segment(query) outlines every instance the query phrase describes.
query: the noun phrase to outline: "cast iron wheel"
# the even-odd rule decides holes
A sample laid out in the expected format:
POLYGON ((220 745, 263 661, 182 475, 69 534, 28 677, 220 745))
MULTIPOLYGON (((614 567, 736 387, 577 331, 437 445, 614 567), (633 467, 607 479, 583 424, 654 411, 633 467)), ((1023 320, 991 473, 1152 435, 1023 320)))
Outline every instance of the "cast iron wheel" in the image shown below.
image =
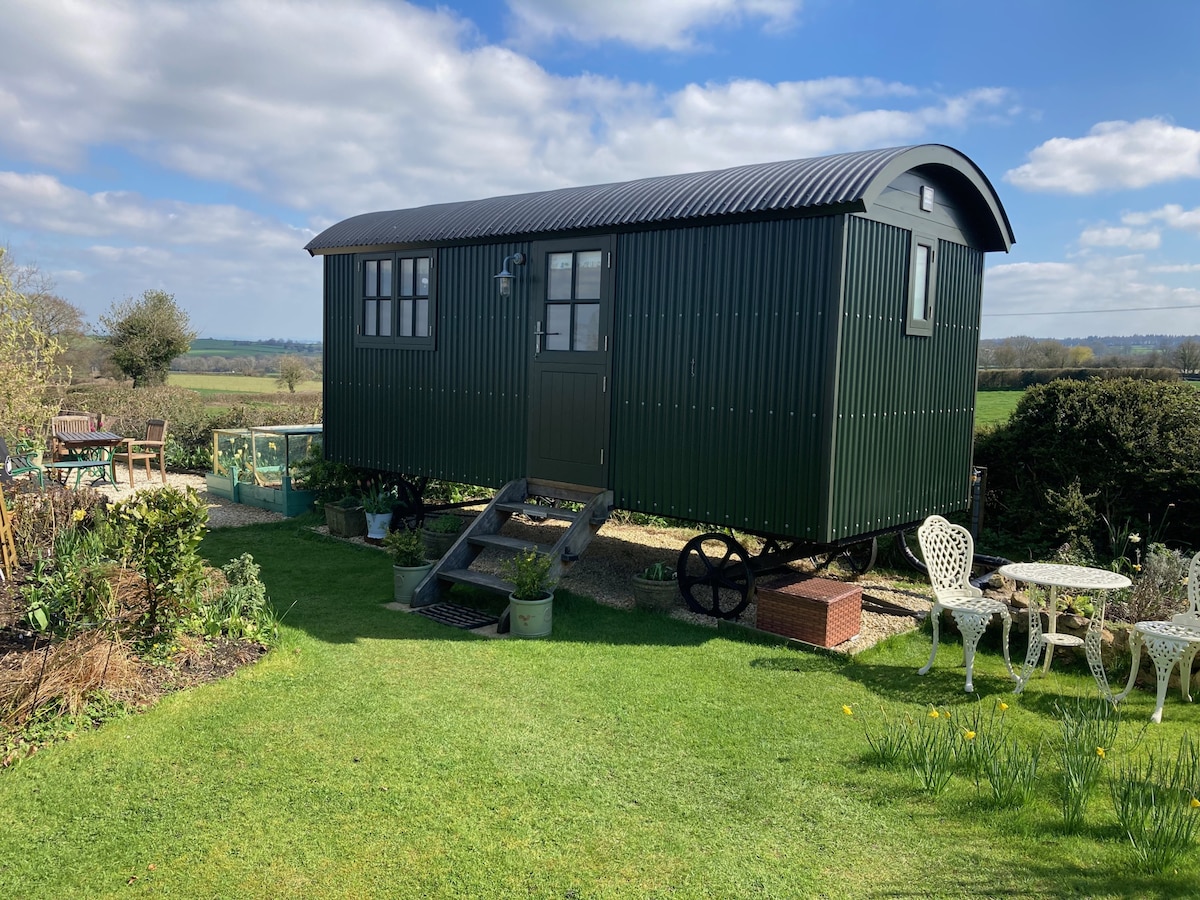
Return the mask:
POLYGON ((692 539, 684 546, 678 559, 677 576, 680 590, 689 608, 695 612, 725 619, 736 618, 749 603, 753 592, 754 578, 746 550, 734 538, 722 533, 708 533, 692 539))
POLYGON ((820 572, 835 564, 855 575, 863 575, 869 572, 875 565, 878 549, 878 544, 875 538, 845 546, 826 553, 816 554, 809 557, 815 572, 820 572))

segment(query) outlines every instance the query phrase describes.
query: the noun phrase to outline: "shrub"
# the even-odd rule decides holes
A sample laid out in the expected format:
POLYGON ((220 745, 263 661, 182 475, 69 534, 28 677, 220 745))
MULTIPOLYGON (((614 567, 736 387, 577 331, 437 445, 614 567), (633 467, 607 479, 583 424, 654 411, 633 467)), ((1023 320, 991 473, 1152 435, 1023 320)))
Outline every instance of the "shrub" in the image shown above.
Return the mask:
POLYGON ((463 526, 463 519, 459 516, 451 514, 445 514, 437 517, 426 523, 424 527, 429 531, 438 534, 456 534, 460 532, 463 526))
POLYGON ((1195 447, 1200 445, 1200 395, 1186 384, 1121 379, 1089 382, 1058 381, 1028 389, 1008 422, 980 432, 976 444, 975 463, 988 467, 988 513, 991 526, 1030 556, 1043 556, 1066 539, 1087 538, 1094 546, 1103 546, 1108 533, 1104 522, 1148 523, 1161 521, 1171 503, 1176 506, 1163 528, 1164 536, 1189 544, 1200 542, 1200 470, 1194 466, 1195 447))
POLYGON ((146 624, 150 630, 171 626, 182 616, 194 610, 202 569, 198 548, 203 538, 207 519, 207 509, 197 492, 189 487, 184 491, 169 486, 155 490, 139 492, 111 507, 104 519, 105 538, 117 556, 144 576, 148 584, 150 596, 146 624))
POLYGON ((200 633, 213 637, 224 635, 233 638, 251 638, 266 644, 272 644, 278 641, 278 621, 270 605, 265 586, 260 579, 261 568, 255 563, 251 554, 245 553, 220 569, 222 576, 218 581, 223 583, 215 598, 208 602, 200 602, 195 622, 200 633))
POLYGON ((392 557, 393 565, 403 567, 418 567, 426 564, 423 541, 419 532, 407 529, 399 529, 390 532, 383 538, 382 545, 392 557))

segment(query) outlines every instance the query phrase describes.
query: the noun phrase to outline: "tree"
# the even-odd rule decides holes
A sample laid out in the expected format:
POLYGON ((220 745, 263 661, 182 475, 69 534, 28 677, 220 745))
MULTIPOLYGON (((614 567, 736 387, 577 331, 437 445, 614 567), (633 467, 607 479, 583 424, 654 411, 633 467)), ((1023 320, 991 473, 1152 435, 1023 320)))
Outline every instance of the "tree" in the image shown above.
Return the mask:
POLYGON ((1076 345, 1069 348, 1067 352, 1069 365, 1076 368, 1087 366, 1094 358, 1094 352, 1090 347, 1083 345, 1076 345))
POLYGON ((308 378, 312 377, 312 373, 301 358, 287 353, 279 358, 279 372, 276 382, 280 387, 287 386, 290 392, 294 393, 298 383, 308 378))
POLYGON ((12 265, 4 249, 0 247, 0 434, 13 441, 23 427, 41 429, 58 408, 57 386, 70 377, 57 363, 63 346, 39 328, 36 317, 37 301, 16 289, 8 277, 12 265))
POLYGON ((188 315, 176 305, 173 295, 160 290, 146 290, 140 300, 129 298, 113 305, 105 316, 101 316, 100 323, 106 334, 104 339, 110 348, 112 361, 138 387, 165 383, 171 361, 188 351, 197 333, 189 329, 188 315))
POLYGON ((1200 343, 1194 340, 1189 339, 1182 342, 1173 349, 1171 356, 1172 360, 1182 373, 1191 373, 1200 368, 1200 343))

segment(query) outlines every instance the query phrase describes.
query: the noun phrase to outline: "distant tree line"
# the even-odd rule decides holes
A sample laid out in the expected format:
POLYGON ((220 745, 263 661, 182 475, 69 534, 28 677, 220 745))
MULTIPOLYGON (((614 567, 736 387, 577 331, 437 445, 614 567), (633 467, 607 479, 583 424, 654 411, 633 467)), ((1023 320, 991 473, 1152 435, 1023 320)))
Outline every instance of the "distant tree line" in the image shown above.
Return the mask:
POLYGON ((1120 338, 1093 338, 1084 342, 1070 343, 1053 339, 1037 339, 1027 336, 982 340, 979 349, 979 367, 987 369, 1020 369, 1025 370, 1046 369, 1113 368, 1173 368, 1186 375, 1200 372, 1200 339, 1193 337, 1148 336, 1141 338, 1120 338), (1124 348, 1124 352, 1113 350, 1114 345, 1124 348))
POLYGON ((275 375, 280 371, 281 361, 290 357, 302 360, 306 368, 318 374, 321 370, 322 355, 318 352, 301 354, 270 354, 235 356, 226 356, 215 354, 190 354, 175 358, 171 365, 171 371, 191 373, 236 374, 255 376, 275 375))

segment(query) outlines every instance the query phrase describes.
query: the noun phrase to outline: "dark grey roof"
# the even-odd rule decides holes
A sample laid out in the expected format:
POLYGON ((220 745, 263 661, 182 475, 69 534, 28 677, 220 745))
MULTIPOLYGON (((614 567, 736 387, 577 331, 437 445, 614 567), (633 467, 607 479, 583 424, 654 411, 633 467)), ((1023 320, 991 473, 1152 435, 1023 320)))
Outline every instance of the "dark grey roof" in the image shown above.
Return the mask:
POLYGON ((656 177, 619 183, 569 188, 357 215, 329 227, 305 246, 311 254, 337 252, 358 248, 459 241, 494 240, 528 235, 638 226, 731 216, 778 213, 793 210, 866 210, 887 185, 903 172, 925 165, 951 168, 972 184, 993 220, 984 232, 991 235, 985 250, 1008 249, 1013 240, 1010 224, 989 181, 968 157, 945 145, 920 145, 840 154, 818 158, 756 164, 715 171, 656 177))

